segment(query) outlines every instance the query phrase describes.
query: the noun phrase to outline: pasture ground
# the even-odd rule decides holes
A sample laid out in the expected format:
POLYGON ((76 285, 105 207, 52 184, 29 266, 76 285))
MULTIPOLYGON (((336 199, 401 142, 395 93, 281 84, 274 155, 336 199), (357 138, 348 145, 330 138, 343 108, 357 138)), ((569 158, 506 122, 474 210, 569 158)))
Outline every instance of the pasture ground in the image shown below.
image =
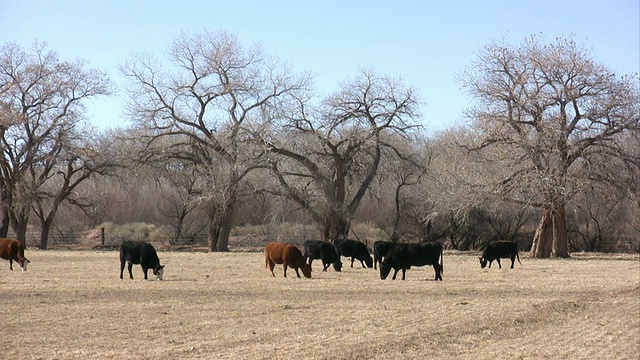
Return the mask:
POLYGON ((541 260, 522 258, 523 266, 496 268, 481 270, 475 253, 445 253, 443 282, 433 282, 433 267, 413 268, 407 271, 407 281, 380 281, 378 271, 346 266, 343 272, 320 272, 320 262, 314 261, 313 279, 297 279, 293 270, 283 279, 281 264, 275 267, 277 278, 269 278, 262 252, 207 253, 195 252, 158 252, 165 266, 165 281, 143 281, 141 266, 134 266, 134 280, 120 280, 118 253, 114 251, 46 251, 28 250, 26 255, 32 261, 27 272, 9 271, 8 261, 0 260, 0 358, 9 359, 448 359, 638 359, 640 355, 640 262, 638 256, 578 254, 567 260, 541 260))

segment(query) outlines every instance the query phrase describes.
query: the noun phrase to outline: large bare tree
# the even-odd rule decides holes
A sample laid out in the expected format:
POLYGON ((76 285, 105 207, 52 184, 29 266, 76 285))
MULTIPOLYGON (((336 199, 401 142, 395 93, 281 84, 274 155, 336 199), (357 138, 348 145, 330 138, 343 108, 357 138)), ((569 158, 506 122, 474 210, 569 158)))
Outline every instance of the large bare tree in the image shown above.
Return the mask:
MULTIPOLYGON (((83 60, 61 61, 53 51, 48 51, 45 44, 35 42, 29 51, 14 43, 7 43, 0 48, 0 150, 3 154, 0 158, 1 213, 3 225, 0 229, 0 236, 6 236, 10 223, 19 241, 24 243, 30 214, 36 201, 41 199, 43 186, 49 184, 49 190, 56 186, 68 186, 72 183, 86 179, 61 170, 61 162, 72 168, 73 173, 80 162, 91 161, 84 153, 75 151, 78 147, 78 134, 85 112, 83 102, 96 96, 111 94, 111 85, 105 74, 93 69, 86 69, 86 64, 83 60), (64 173, 65 180, 54 185, 50 184, 51 178, 60 171, 64 173)), ((70 191, 56 189, 56 203, 68 198, 70 191)), ((47 217, 52 221, 57 205, 52 207, 47 217)))
POLYGON ((543 211, 533 240, 532 257, 568 257, 565 217, 565 206, 585 182, 581 180, 589 177, 585 164, 605 166, 613 160, 627 164, 637 171, 638 159, 625 152, 625 133, 639 131, 640 102, 637 76, 620 76, 592 59, 590 52, 570 38, 559 38, 547 45, 538 37, 532 36, 517 47, 491 41, 480 53, 477 59, 460 77, 461 83, 478 102, 468 113, 474 121, 473 126, 480 140, 472 146, 476 150, 490 150, 490 159, 499 162, 505 171, 499 182, 493 184, 503 198, 519 203, 536 206, 543 211))
POLYGON ((147 160, 173 158, 191 162, 199 173, 210 180, 206 188, 200 189, 202 204, 208 208, 209 222, 209 246, 211 251, 227 251, 229 237, 238 201, 238 186, 245 176, 260 164, 252 143, 247 141, 243 128, 250 123, 262 121, 262 113, 285 102, 285 98, 307 86, 307 79, 303 76, 297 77, 285 66, 274 59, 269 58, 258 46, 244 47, 235 36, 222 32, 204 32, 197 34, 183 34, 172 42, 167 54, 167 62, 162 62, 146 55, 137 56, 122 67, 122 73, 131 80, 129 112, 137 127, 145 130, 145 136, 139 138, 148 145, 144 155, 147 160), (165 137, 173 137, 179 141, 171 141, 171 146, 158 146, 158 141, 165 137))
POLYGON ((297 112, 274 117, 271 129, 262 128, 255 132, 265 143, 267 151, 272 154, 272 172, 280 184, 279 190, 308 212, 313 220, 323 228, 323 237, 328 240, 347 237, 354 214, 379 168, 384 154, 394 149, 394 136, 407 136, 417 125, 415 119, 418 114, 418 100, 414 90, 403 85, 400 80, 378 75, 371 71, 364 71, 351 82, 343 83, 338 91, 324 99, 317 109, 308 102, 301 101, 297 112))

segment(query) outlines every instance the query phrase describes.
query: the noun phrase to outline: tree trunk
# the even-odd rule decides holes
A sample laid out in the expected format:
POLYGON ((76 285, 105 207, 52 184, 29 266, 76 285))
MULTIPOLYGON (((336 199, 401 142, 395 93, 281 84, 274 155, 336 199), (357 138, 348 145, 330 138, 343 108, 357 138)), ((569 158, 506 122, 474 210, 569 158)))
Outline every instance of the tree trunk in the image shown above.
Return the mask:
POLYGON ((569 258, 568 247, 567 234, 566 227, 565 212, 564 205, 561 205, 558 210, 557 214, 553 218, 553 226, 554 232, 552 248, 551 257, 558 258, 569 258))
POLYGON ((208 239, 209 251, 213 252, 216 251, 219 238, 220 229, 218 227, 215 221, 211 219, 210 218, 210 223, 208 229, 208 239))
POLYGON ((40 244, 40 249, 42 250, 46 250, 48 246, 48 240, 51 227, 53 220, 52 218, 48 218, 47 220, 41 222, 40 244))
POLYGON ((42 250, 46 250, 48 246, 49 230, 49 228, 45 229, 46 224, 45 226, 43 223, 40 236, 40 249, 42 250))
POLYGON ((0 238, 7 238, 9 229, 10 222, 9 212, 8 205, 9 207, 8 200, 9 202, 7 191, 5 187, 4 188, 4 183, 0 181, 0 185, 2 188, 0 191, 0 238))
POLYGON ((229 199, 220 211, 220 212, 214 215, 210 221, 211 223, 209 227, 209 245, 210 251, 214 251, 225 252, 229 251, 228 244, 229 246, 229 237, 233 224, 235 213, 237 197, 234 189, 229 197, 229 199))
POLYGON ((543 208, 542 216, 539 224, 534 236, 533 243, 530 254, 535 258, 545 258, 556 257, 567 258, 569 257, 567 244, 564 206, 563 204, 556 207, 549 205, 543 208))
POLYGON ((402 183, 396 187, 395 192, 395 202, 394 217, 392 221, 392 229, 390 239, 391 241, 396 242, 399 240, 400 236, 399 230, 400 218, 401 218, 400 213, 401 203, 400 196, 400 192, 402 187, 402 183))
POLYGON ((216 251, 223 252, 227 252, 229 251, 228 244, 229 246, 229 242, 230 232, 232 227, 230 222, 228 223, 227 224, 225 220, 225 223, 221 224, 218 239, 216 250, 216 251))
POLYGON ((15 222, 14 220, 13 223, 12 227, 13 227, 16 234, 16 240, 17 240, 22 244, 25 249, 27 248, 26 240, 26 236, 28 220, 28 216, 18 215, 19 219, 18 218, 15 222))
POLYGON ((347 239, 350 229, 350 220, 348 219, 338 211, 333 211, 327 218, 325 222, 324 236, 326 241, 331 241, 337 238, 342 239, 347 239))
POLYGON ((7 238, 9 230, 9 223, 10 225, 9 217, 9 213, 7 207, 3 205, 1 206, 0 207, 0 238, 7 238))

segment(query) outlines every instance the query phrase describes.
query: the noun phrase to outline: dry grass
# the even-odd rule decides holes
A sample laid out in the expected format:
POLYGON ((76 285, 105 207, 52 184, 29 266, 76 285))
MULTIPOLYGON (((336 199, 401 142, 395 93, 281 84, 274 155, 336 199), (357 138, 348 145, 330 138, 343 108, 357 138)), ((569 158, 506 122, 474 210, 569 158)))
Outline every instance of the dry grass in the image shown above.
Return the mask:
POLYGON ((9 271, 7 261, 0 262, 0 358, 13 359, 173 359, 419 359, 431 358, 482 359, 498 358, 507 359, 638 359, 640 355, 640 262, 637 257, 581 254, 570 260, 543 260, 523 259, 523 267, 481 270, 474 254, 445 253, 443 282, 433 282, 433 268, 417 268, 407 271, 407 281, 381 281, 374 270, 346 267, 342 273, 317 271, 320 263, 314 263, 313 279, 282 278, 282 266, 276 266, 277 279, 270 278, 261 253, 216 253, 160 252, 161 262, 166 265, 165 281, 142 281, 140 266, 133 267, 135 280, 120 280, 118 254, 113 251, 34 251, 26 253, 32 262, 28 272, 9 271))

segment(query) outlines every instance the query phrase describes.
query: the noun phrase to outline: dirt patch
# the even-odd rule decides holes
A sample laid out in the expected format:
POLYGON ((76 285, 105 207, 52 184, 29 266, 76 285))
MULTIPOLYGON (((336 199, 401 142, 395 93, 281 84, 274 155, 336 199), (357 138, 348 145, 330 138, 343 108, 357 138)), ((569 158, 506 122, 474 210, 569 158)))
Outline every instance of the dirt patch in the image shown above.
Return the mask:
POLYGON ((635 359, 640 356, 640 264, 637 257, 585 256, 581 259, 547 260, 524 259, 515 269, 480 269, 476 254, 445 253, 444 282, 433 281, 433 267, 413 268, 407 272, 407 281, 381 281, 376 271, 355 265, 338 273, 332 270, 322 272, 315 265, 312 279, 282 278, 282 266, 276 266, 276 278, 270 278, 261 252, 208 253, 183 251, 158 253, 165 267, 165 281, 143 281, 140 266, 134 267, 134 280, 119 280, 118 251, 33 251, 26 253, 31 262, 28 272, 9 271, 7 261, 0 261, 0 315, 3 325, 0 335, 0 352, 3 358, 30 359, 141 359, 164 358, 199 359, 416 359, 435 358, 580 359, 584 358, 635 359))

